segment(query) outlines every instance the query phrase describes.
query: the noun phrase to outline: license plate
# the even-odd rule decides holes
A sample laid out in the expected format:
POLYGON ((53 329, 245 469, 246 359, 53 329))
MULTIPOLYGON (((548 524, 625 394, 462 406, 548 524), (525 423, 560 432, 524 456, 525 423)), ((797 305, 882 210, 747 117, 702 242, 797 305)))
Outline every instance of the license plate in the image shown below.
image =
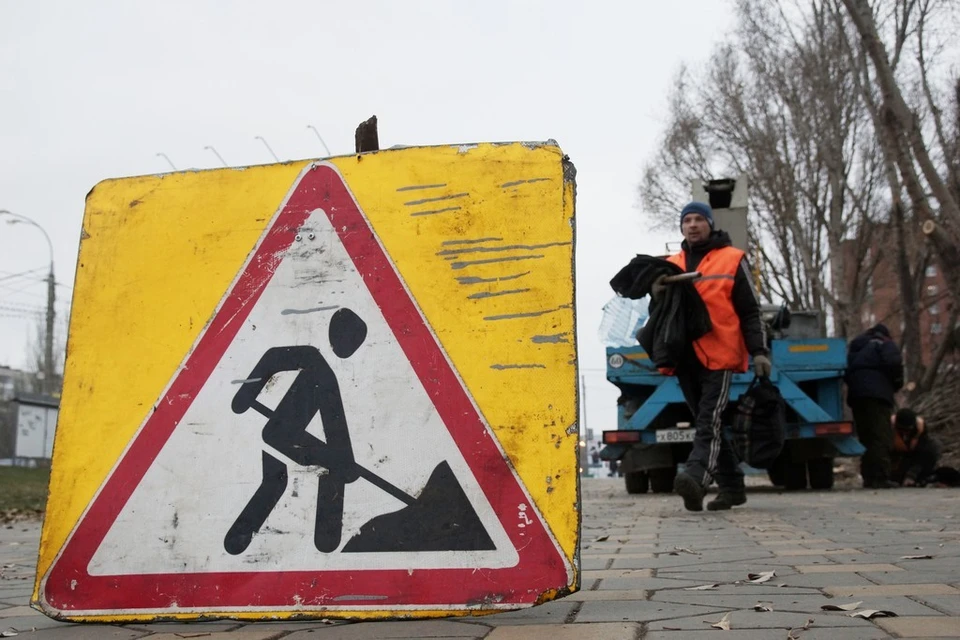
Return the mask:
POLYGON ((695 437, 695 429, 691 428, 685 429, 674 429, 660 430, 656 431, 656 443, 662 443, 693 442, 695 437))

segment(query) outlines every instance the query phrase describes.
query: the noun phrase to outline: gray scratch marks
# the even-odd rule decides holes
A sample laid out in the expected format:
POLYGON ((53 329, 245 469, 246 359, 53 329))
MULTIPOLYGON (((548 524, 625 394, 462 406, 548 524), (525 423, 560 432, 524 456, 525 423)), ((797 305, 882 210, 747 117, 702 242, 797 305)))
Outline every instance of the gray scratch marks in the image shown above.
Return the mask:
POLYGON ((500 186, 504 189, 518 186, 522 184, 526 184, 547 181, 551 179, 542 177, 540 178, 536 178, 523 180, 519 180, 507 182, 500 186))
POLYGON ((461 240, 448 240, 441 243, 444 246, 481 243, 491 241, 501 241, 504 239, 501 237, 484 237, 484 238, 461 240))
POLYGON ((404 203, 405 206, 412 206, 429 203, 466 197, 470 194, 466 192, 464 192, 454 194, 430 198, 426 198, 410 201, 404 203))
POLYGON ((469 295, 467 299, 478 299, 524 293, 530 291, 529 287, 521 289, 517 289, 494 292, 480 292, 469 295))
POLYGON ((469 276, 461 276, 456 278, 459 284, 465 285, 470 284, 477 284, 481 283, 505 281, 517 279, 530 274, 531 271, 524 272, 505 276, 483 278, 485 277, 469 276))
POLYGON ((566 343, 570 341, 567 338, 568 333, 559 333, 561 334, 541 335, 536 335, 531 338, 532 342, 537 344, 550 343, 566 343))
POLYGON ((396 189, 397 192, 401 192, 427 189, 440 188, 447 186, 445 182, 444 184, 413 185, 402 187, 396 189))
POLYGON ((352 601, 377 600, 383 600, 388 597, 385 595, 341 595, 333 598, 334 601, 352 601))
POLYGON ((495 364, 490 366, 490 368, 496 370, 519 369, 544 369, 547 367, 545 365, 537 363, 533 364, 495 364))
POLYGON ((281 315, 297 315, 330 310, 339 308, 339 305, 334 305, 330 306, 325 306, 306 309, 285 309, 281 311, 281 315))
POLYGON ((569 246, 571 242, 555 242, 551 243, 528 245, 519 244, 488 247, 474 247, 455 249, 447 249, 439 251, 436 255, 440 256, 447 255, 457 255, 465 253, 482 252, 494 252, 516 250, 534 250, 559 246, 569 246))
POLYGON ((556 312, 568 306, 568 305, 552 309, 529 312, 491 316, 484 317, 484 320, 492 321, 540 316, 556 312))
POLYGON ((439 209, 420 211, 409 214, 412 217, 418 216, 433 215, 451 211, 457 211, 462 209, 458 205, 453 207, 448 207, 439 209))
POLYGON ((251 378, 247 379, 243 379, 231 380, 231 384, 244 384, 258 382, 262 380, 262 378, 251 378))
POLYGON ((530 254, 532 255, 515 256, 487 259, 481 260, 453 262, 450 268, 457 269, 461 269, 468 266, 493 263, 525 260, 538 259, 544 258, 545 256, 541 254, 530 254))

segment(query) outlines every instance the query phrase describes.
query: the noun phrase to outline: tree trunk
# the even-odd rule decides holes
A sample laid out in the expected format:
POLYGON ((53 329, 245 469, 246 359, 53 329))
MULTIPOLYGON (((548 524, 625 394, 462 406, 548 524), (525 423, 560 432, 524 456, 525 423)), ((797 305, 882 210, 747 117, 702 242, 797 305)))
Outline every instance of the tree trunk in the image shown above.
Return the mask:
POLYGON ((909 238, 907 234, 902 200, 896 192, 891 211, 891 217, 895 231, 897 276, 898 276, 901 303, 900 310, 903 329, 901 336, 901 347, 905 353, 906 379, 917 383, 923 378, 922 350, 919 319, 920 313, 914 279, 910 267, 910 262, 907 252, 909 238))
MULTIPOLYGON (((915 169, 914 156, 911 152, 917 149, 910 144, 910 130, 917 123, 903 100, 887 59, 886 52, 878 37, 870 9, 865 0, 842 0, 861 37, 865 51, 873 63, 881 93, 881 103, 879 107, 869 99, 867 87, 862 88, 873 115, 879 141, 885 153, 895 161, 917 218, 922 221, 936 221, 924 188, 915 169), (908 117, 904 119, 904 110, 908 117)), ((941 233, 928 236, 934 248, 941 269, 955 305, 960 304, 960 262, 956 262, 957 242, 949 233, 941 229, 941 233)), ((949 205, 955 201, 950 197, 948 202, 940 200, 941 212, 950 218, 949 205)), ((960 224, 960 214, 956 214, 955 218, 960 224)), ((942 186, 939 176, 933 176, 942 186)))
POLYGON ((891 117, 896 123, 898 132, 902 132, 924 176, 940 206, 941 213, 954 229, 960 229, 960 210, 955 199, 937 172, 924 143, 916 115, 910 110, 903 97, 889 63, 885 48, 879 38, 871 9, 867 0, 842 0, 863 42, 864 47, 873 64, 884 104, 889 107, 891 117))

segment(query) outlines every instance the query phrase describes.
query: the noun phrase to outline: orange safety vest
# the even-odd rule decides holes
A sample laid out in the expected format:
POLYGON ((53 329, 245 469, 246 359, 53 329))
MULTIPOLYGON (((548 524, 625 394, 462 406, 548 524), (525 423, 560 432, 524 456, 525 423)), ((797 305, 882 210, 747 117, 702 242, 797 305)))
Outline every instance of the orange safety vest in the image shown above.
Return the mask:
POLYGON ((894 435, 893 440, 892 451, 903 454, 913 451, 916 447, 925 429, 924 419, 918 416, 916 420, 916 425, 917 431, 913 438, 908 438, 896 428, 896 420, 895 416, 891 416, 891 423, 894 435))
MULTIPOLYGON (((748 354, 741 327, 740 319, 733 305, 732 295, 736 274, 745 252, 730 246, 709 251, 702 259, 697 268, 703 277, 693 282, 695 287, 706 306, 712 325, 712 330, 694 342, 694 350, 703 366, 709 370, 729 370, 739 373, 746 372, 748 367, 748 354)), ((682 251, 667 258, 668 261, 686 270, 686 254, 682 251)))

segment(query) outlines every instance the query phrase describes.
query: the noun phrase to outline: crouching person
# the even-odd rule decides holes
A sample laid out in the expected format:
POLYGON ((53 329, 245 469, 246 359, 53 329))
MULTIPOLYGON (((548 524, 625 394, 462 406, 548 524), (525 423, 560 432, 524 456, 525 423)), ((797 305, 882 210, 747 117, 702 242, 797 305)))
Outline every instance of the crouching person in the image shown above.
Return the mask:
POLYGON ((941 444, 926 431, 924 420, 912 410, 903 408, 890 418, 893 429, 893 444, 891 454, 891 479, 903 486, 925 486, 934 475, 941 452, 941 444))

